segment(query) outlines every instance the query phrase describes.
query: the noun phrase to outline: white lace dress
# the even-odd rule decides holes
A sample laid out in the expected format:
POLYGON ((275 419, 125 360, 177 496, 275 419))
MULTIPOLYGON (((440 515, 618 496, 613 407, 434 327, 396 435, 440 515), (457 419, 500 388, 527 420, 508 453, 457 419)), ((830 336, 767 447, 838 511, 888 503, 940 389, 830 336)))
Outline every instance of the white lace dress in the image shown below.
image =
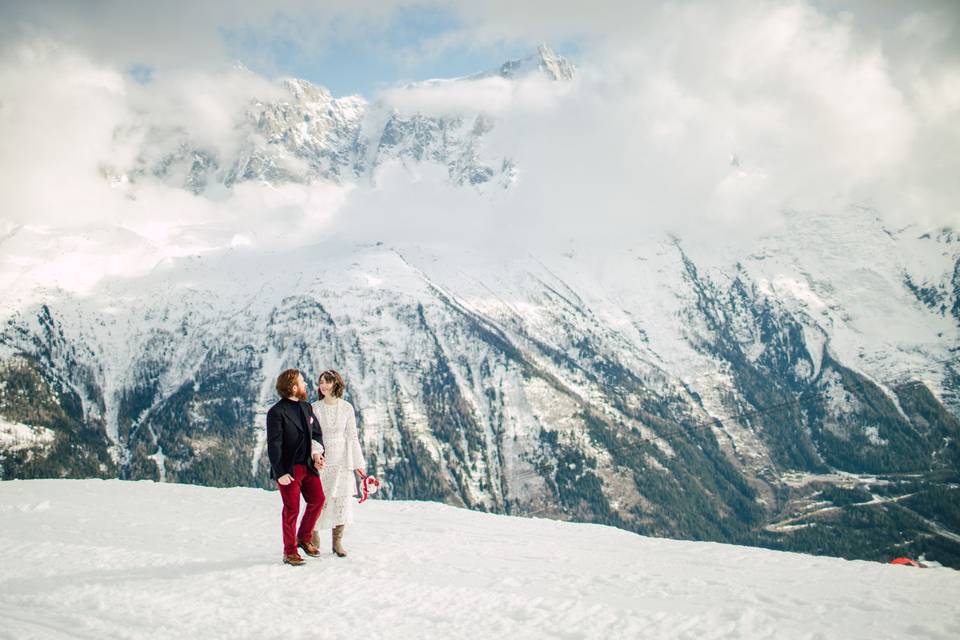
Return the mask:
POLYGON ((312 404, 314 414, 320 422, 323 435, 325 466, 319 473, 325 497, 325 503, 316 525, 316 529, 330 529, 338 525, 352 523, 356 491, 355 468, 366 469, 366 464, 359 441, 353 405, 339 398, 336 404, 328 405, 321 400, 312 404))

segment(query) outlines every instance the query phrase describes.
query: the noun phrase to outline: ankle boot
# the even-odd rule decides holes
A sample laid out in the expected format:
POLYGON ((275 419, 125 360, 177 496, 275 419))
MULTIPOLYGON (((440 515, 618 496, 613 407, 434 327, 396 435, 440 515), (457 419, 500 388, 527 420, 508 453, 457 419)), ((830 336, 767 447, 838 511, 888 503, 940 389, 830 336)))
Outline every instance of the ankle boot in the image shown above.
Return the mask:
POLYGON ((341 545, 344 529, 344 525, 338 525, 332 529, 332 550, 338 557, 345 557, 347 554, 341 545))

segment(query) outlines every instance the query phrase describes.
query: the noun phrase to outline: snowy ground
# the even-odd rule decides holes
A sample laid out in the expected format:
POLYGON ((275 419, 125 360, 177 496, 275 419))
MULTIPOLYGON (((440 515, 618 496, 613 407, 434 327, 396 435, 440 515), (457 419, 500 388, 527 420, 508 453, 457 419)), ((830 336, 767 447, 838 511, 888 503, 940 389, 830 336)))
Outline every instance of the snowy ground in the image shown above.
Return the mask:
POLYGON ((345 536, 350 557, 339 560, 328 553, 300 568, 281 565, 278 494, 252 489, 216 489, 144 482, 43 480, 0 482, 0 638, 490 638, 950 638, 960 638, 960 572, 855 562, 724 545, 645 538, 612 528, 482 514, 430 503, 372 501, 358 507, 358 522, 345 536))

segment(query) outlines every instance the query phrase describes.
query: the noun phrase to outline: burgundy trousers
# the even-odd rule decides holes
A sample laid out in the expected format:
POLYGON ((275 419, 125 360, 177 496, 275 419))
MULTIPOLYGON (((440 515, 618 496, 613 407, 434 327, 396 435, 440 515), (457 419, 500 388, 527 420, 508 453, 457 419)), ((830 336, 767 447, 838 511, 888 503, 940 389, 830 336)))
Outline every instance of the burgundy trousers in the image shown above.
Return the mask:
POLYGON ((324 504, 325 497, 320 479, 308 470, 305 465, 294 464, 293 481, 286 485, 278 485, 283 504, 282 515, 282 531, 284 551, 284 555, 292 555, 297 553, 297 540, 310 540, 312 532, 324 504), (298 531, 296 527, 300 508, 300 498, 301 492, 306 503, 306 507, 298 531))

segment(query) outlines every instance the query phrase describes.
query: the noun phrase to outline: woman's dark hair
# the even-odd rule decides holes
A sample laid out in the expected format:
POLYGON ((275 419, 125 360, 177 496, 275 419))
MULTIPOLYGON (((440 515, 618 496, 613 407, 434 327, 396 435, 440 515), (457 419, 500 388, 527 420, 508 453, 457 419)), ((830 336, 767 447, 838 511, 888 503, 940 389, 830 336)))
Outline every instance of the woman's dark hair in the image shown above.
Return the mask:
POLYGON ((284 370, 279 376, 276 383, 276 390, 281 398, 289 398, 295 394, 298 377, 302 374, 297 368, 284 370))
POLYGON ((319 389, 319 382, 323 381, 333 383, 332 393, 333 397, 342 398, 345 388, 344 382, 340 374, 336 370, 330 369, 321 373, 318 379, 318 393, 321 399, 325 396, 323 394, 319 389))

